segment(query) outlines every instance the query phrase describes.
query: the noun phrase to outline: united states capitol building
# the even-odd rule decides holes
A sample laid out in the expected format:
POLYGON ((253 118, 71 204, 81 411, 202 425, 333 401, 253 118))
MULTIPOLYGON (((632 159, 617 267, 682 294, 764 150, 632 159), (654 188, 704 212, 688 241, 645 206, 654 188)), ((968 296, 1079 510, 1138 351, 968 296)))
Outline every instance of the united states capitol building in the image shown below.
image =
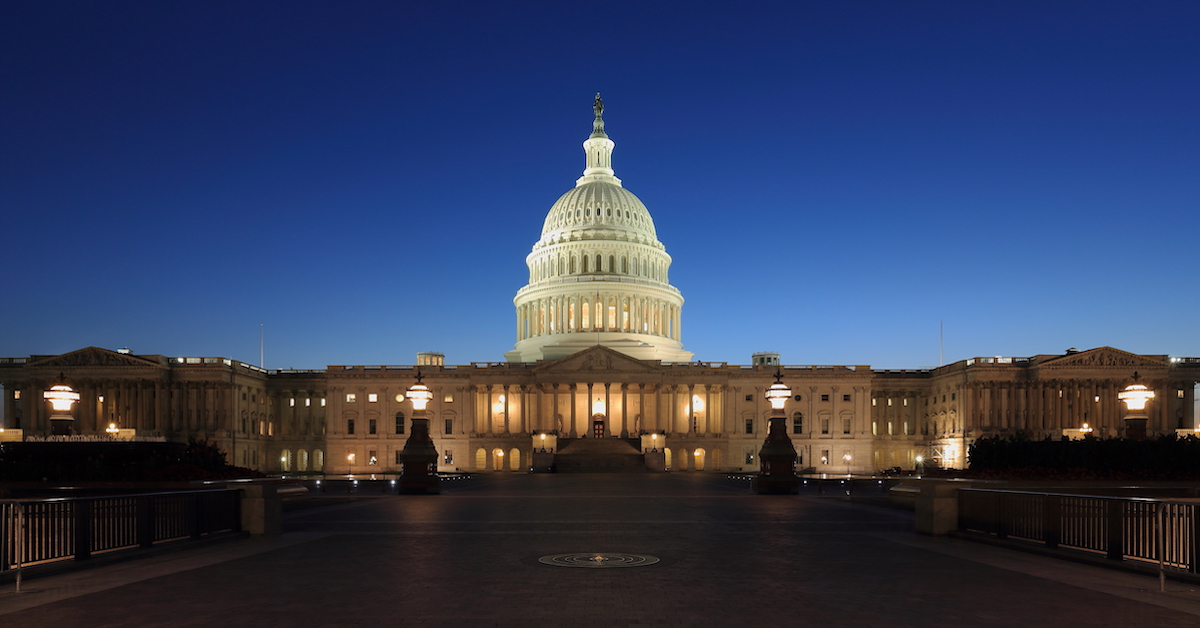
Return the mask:
POLYGON ((580 179, 552 205, 528 257, 529 282, 515 293, 516 343, 503 362, 446 365, 440 353, 419 353, 413 366, 332 365, 322 370, 268 370, 226 358, 147 355, 90 347, 64 354, 0 358, 0 382, 4 390, 4 428, 0 440, 44 437, 60 430, 43 395, 52 385, 66 383, 81 397, 71 410, 70 433, 102 437, 113 432, 178 441, 205 439, 227 452, 232 463, 269 472, 387 473, 397 471, 413 408, 404 395, 420 373, 434 394, 428 416, 442 471, 526 471, 536 452, 554 453, 562 471, 573 452, 604 470, 635 469, 646 451, 663 452, 669 470, 756 470, 771 411, 763 393, 779 373, 794 395, 786 402, 787 430, 799 455, 799 467, 832 474, 918 465, 965 466, 967 447, 980 436, 1025 434, 1034 439, 1091 434, 1100 437, 1124 436, 1123 412, 1116 394, 1137 375, 1156 395, 1148 407, 1147 434, 1191 433, 1198 428, 1200 359, 1135 354, 1109 347, 1017 358, 971 358, 933 369, 876 370, 866 365, 800 366, 783 364, 779 353, 754 353, 746 365, 699 361, 682 344, 683 295, 670 282, 671 259, 646 206, 615 177, 612 160, 614 143, 605 132, 602 103, 597 96, 593 131, 583 144, 587 164, 580 179))

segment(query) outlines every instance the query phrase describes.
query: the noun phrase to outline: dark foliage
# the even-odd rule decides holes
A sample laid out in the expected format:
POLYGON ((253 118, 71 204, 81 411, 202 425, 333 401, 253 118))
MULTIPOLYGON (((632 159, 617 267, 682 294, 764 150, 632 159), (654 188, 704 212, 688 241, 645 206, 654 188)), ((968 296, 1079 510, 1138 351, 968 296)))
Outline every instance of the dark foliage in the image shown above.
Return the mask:
POLYGON ((1155 439, 1139 440, 1086 438, 1081 440, 1055 439, 1036 441, 1021 437, 994 437, 979 439, 969 449, 969 476, 976 478, 1014 479, 1187 481, 1200 480, 1200 440, 1193 436, 1179 437, 1173 433, 1155 439))
POLYGON ((231 466, 225 461, 225 453, 205 441, 189 440, 187 446, 167 443, 23 443, 5 444, 0 450, 0 481, 19 482, 140 482, 189 481, 265 477, 257 471, 231 466))

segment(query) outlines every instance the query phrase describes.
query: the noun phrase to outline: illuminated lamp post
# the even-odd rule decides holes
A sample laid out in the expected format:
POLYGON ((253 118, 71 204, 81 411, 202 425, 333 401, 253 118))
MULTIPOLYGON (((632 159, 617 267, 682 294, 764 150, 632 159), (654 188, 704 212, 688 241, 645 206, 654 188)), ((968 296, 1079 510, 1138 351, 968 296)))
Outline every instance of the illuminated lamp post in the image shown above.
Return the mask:
POLYGON ((438 453, 430 436, 426 408, 433 395, 427 386, 421 383, 422 376, 418 370, 416 377, 417 383, 408 389, 407 396, 413 406, 412 425, 410 434, 400 455, 402 468, 398 491, 407 494, 440 494, 440 480, 436 472, 438 453))
POLYGON ((50 418, 51 431, 52 435, 72 435, 74 416, 71 414, 72 406, 80 400, 80 394, 65 383, 65 376, 60 373, 57 383, 43 393, 44 399, 50 402, 52 410, 50 418))
POLYGON ((769 387, 765 395, 771 405, 772 411, 769 426, 769 432, 759 453, 760 472, 754 479, 754 491, 759 494, 797 494, 799 482, 795 474, 797 453, 786 431, 786 417, 784 406, 787 399, 791 397, 791 390, 781 382, 782 374, 777 370, 776 382, 769 387))
POLYGON ((1124 419, 1126 432, 1125 437, 1131 440, 1143 440, 1146 436, 1146 428, 1148 416, 1145 410, 1147 402, 1155 398, 1155 393, 1145 385, 1138 382, 1139 375, 1136 371, 1133 375, 1133 382, 1118 394, 1118 399, 1127 405, 1124 419))

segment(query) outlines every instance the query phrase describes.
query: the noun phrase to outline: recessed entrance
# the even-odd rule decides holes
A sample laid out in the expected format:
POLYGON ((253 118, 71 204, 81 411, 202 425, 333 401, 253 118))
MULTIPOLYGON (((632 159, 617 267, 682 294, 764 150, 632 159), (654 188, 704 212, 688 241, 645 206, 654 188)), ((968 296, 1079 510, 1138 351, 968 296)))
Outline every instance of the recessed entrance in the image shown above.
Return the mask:
POLYGON ((594 438, 605 438, 605 416, 601 414, 595 414, 592 418, 593 434, 594 438))

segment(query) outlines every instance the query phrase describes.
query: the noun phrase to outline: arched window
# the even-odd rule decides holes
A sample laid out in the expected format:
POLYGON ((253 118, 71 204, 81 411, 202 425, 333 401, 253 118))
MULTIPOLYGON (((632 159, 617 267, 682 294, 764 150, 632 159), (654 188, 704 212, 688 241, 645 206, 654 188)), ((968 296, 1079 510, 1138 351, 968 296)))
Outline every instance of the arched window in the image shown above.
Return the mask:
POLYGON ((594 272, 602 272, 602 255, 596 253, 595 258, 595 265, 594 272))
POLYGON ((585 255, 582 258, 582 273, 589 273, 589 256, 585 255))
POLYGON ((628 259, 623 256, 621 260, 621 273, 628 275, 628 259))
POLYGON ((610 255, 608 262, 608 268, 609 272, 615 273, 616 269, 615 256, 610 255))
POLYGON ((803 414, 800 412, 794 412, 792 419, 792 434, 803 434, 803 414))
POLYGON ((569 261, 569 274, 576 274, 576 258, 572 255, 569 261))
POLYGON ((398 412, 395 415, 394 434, 405 434, 405 414, 402 412, 398 412))
POLYGON ((590 324, 590 304, 587 300, 582 303, 582 318, 581 327, 584 329, 589 329, 591 325, 590 324))

